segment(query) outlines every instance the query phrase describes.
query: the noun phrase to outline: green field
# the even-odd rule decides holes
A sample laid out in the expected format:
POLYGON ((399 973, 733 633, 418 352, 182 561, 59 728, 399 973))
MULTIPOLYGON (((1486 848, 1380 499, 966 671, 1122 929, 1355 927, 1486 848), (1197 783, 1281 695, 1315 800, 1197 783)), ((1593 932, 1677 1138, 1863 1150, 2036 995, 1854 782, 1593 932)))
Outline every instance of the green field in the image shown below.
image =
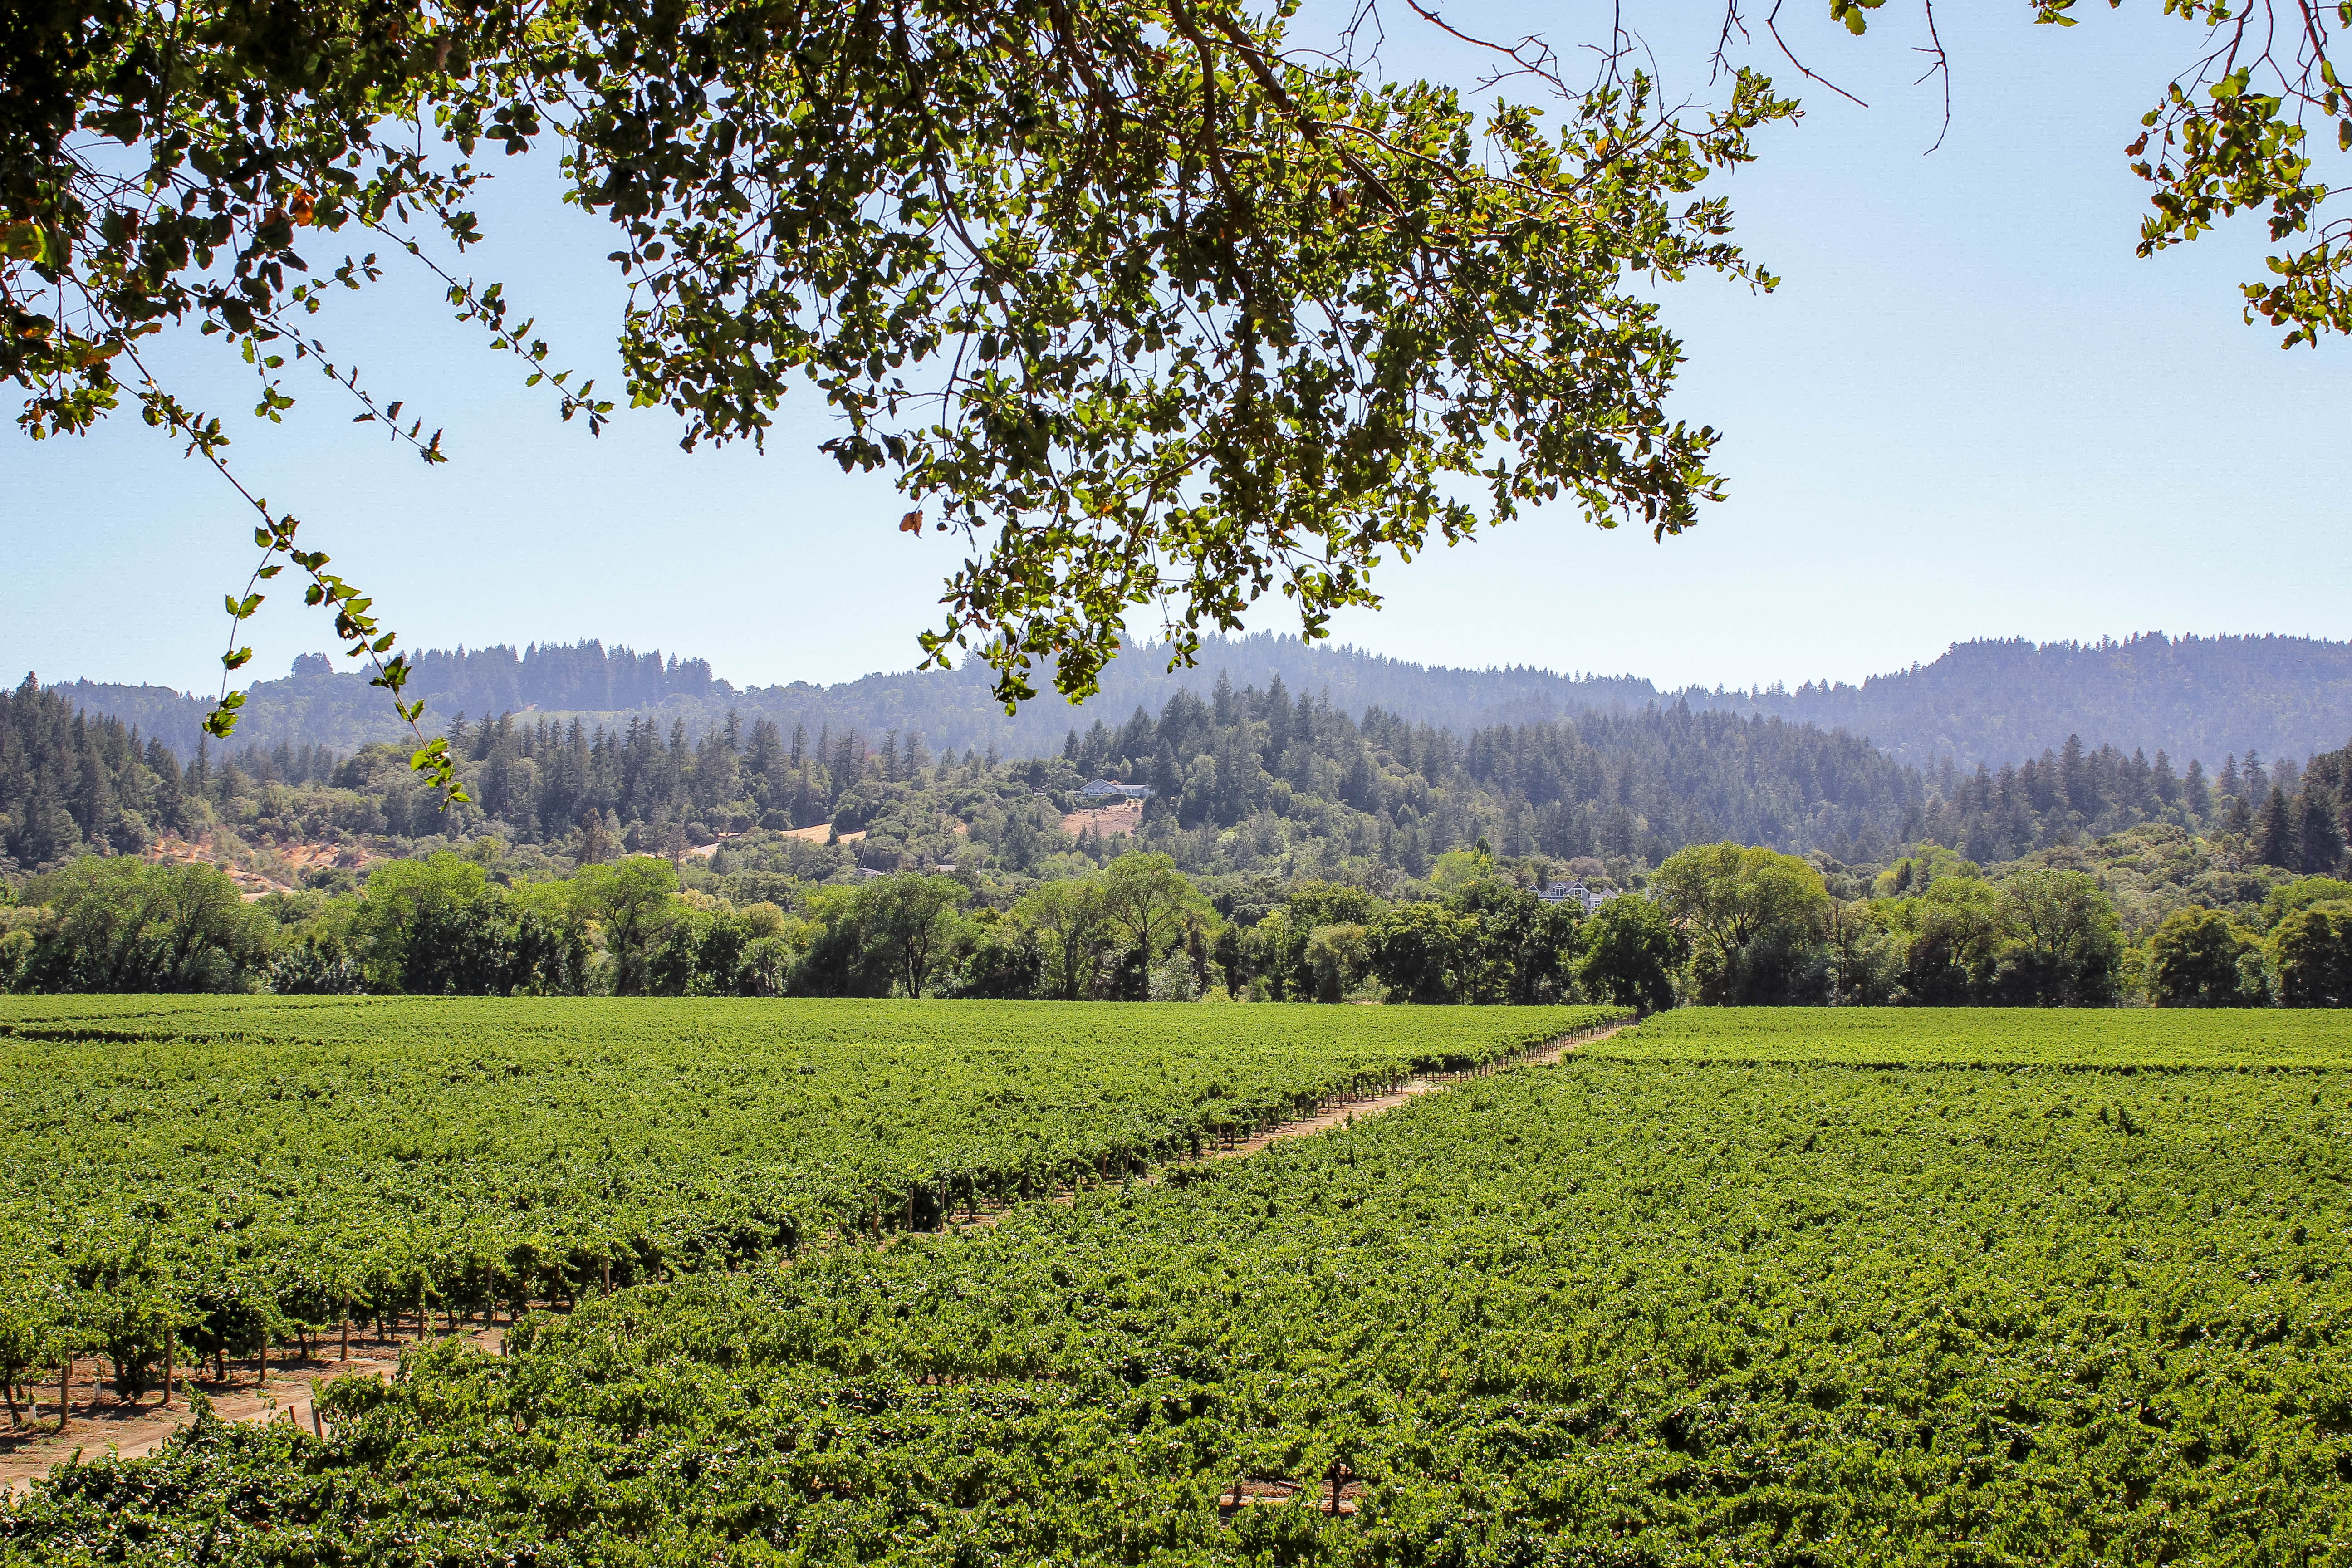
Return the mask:
MULTIPOLYGON (((398 1384, 338 1385, 326 1439, 290 1428, 203 1426, 157 1460, 68 1470, 0 1522, 7 1562, 1246 1563, 1439 1564, 2346 1563, 2352 1550, 2352 1073, 2322 1067, 2246 1072, 2222 1044, 2212 1065, 2148 1073, 2123 1045, 2142 1015, 2072 1015, 2086 1033, 1990 1016, 2010 1052, 1984 1068, 1934 1061, 1952 1014, 1885 1013, 1885 1066, 1752 1057, 1778 1034, 1791 1057, 1833 1037, 1819 1015, 1679 1015, 1643 1026, 1643 1060, 1592 1047, 1559 1065, 1476 1078, 1347 1130, 1007 1214, 1001 1225, 646 1284, 526 1321, 495 1357, 448 1342, 413 1354, 398 1384), (1657 1047, 1719 1029, 1747 1061, 1664 1060, 1657 1047)), ((2146 1054, 2178 1058, 2186 1034, 2166 1034, 2146 1054)))
POLYGON ((478 1310, 673 1271, 736 1264, 848 1231, 932 1227, 948 1213, 1136 1172, 1342 1096, 1380 1090, 1414 1069, 1468 1067, 1594 1023, 1612 1010, 1148 1006, 1009 1003, 0 997, 0 1262, 71 1277, 94 1332, 154 1334, 116 1321, 147 1300, 193 1318, 192 1342, 248 1354, 263 1331, 283 1341, 355 1311, 478 1310))
POLYGON ((1687 1008, 1662 1014, 1590 1049, 1615 1059, 1718 1064, 1836 1063, 1857 1066, 2043 1067, 2071 1068, 2352 1068, 2352 1015, 2331 1009, 2059 1009, 2002 1008, 1687 1008))

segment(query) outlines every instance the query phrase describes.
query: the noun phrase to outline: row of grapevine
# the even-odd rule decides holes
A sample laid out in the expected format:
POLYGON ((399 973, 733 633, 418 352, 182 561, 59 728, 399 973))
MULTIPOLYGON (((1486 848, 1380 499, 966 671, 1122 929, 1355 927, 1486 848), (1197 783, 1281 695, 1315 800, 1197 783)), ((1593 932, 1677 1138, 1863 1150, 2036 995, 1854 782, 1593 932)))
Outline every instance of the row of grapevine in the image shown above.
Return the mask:
POLYGON ((679 1273, 720 1271, 863 1235, 935 1228, 956 1215, 1121 1179, 1340 1100, 1384 1091, 1411 1072, 1469 1068, 1591 1025, 1612 1010, 1219 1008, 976 1003, 58 998, 7 999, 0 1018, 0 1372, 14 1376, 74 1348, 103 1354, 123 1391, 151 1385, 165 1357, 247 1358, 277 1344, 303 1347, 346 1321, 507 1312, 679 1273))
POLYGON ((1890 1008, 1680 1008, 1615 1034, 1598 1052, 1615 1059, 1741 1065, 1770 1063, 1834 1063, 1861 1067, 2004 1067, 2073 1069, 2280 1068, 2352 1068, 2352 1029, 2330 1010, 2004 1008, 1895 1009, 1890 1008))

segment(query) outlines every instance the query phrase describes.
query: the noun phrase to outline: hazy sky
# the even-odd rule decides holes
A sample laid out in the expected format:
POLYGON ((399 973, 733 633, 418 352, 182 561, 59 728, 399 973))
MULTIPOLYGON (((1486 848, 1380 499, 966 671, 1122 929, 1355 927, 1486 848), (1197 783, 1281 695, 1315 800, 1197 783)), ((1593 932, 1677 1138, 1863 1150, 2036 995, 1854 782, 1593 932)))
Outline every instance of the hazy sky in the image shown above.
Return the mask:
MULTIPOLYGON (((1932 156, 1941 99, 1915 86, 1914 20, 1889 6, 1867 40, 1805 27, 1805 56, 1871 103, 1864 110, 1813 88, 1803 123, 1768 134, 1761 163, 1726 181, 1745 244, 1786 281, 1772 297, 1700 280, 1665 296, 1690 354, 1677 412, 1718 427, 1732 497, 1680 540, 1598 531, 1563 506, 1378 577, 1389 605, 1340 622, 1340 638, 1420 661, 1633 672, 1676 685, 1860 679, 1976 637, 2086 637, 2143 630, 2352 635, 2344 457, 2352 342, 2283 354, 2271 330, 2242 325, 2233 284, 2261 269, 2261 229, 2250 221, 2147 262, 2131 255, 2145 192, 2118 153, 2162 83, 2191 58, 2198 34, 2144 5, 2065 30, 2031 27, 2014 2, 1942 16, 1956 70, 1952 132, 1932 156)), ((668 416, 625 412, 594 441, 448 315, 427 280, 395 265, 396 283, 321 319, 375 387, 446 429, 453 462, 428 470, 312 383, 283 427, 237 427, 236 462, 375 598, 408 647, 601 638, 702 656, 737 683, 840 679, 912 665, 956 544, 894 531, 904 504, 883 477, 845 478, 814 450, 831 426, 814 398, 784 411, 764 458, 744 448, 682 455, 668 416)), ((0 434, 0 526, 12 572, 0 669, 212 689, 226 626, 218 605, 251 567, 250 519, 216 479, 128 416, 89 439, 37 444, 0 434)), ((485 214, 495 239, 474 258, 477 276, 503 278, 561 352, 619 391, 611 337, 618 300, 604 225, 548 202, 545 172, 519 167, 485 214)), ((266 607, 252 636, 263 676, 332 638, 290 593, 266 607)), ((1607 8, 1463 6, 1448 15, 1502 32, 1544 24, 1563 38, 1607 8)), ((1704 42, 1668 30, 1651 37, 1671 88, 1702 89, 1704 42)), ((1438 73, 1470 68, 1420 33, 1398 33, 1391 58, 1438 73)), ((251 404, 245 383, 185 354, 223 409, 251 404)), ((1278 604, 1253 624, 1288 625, 1278 604)))

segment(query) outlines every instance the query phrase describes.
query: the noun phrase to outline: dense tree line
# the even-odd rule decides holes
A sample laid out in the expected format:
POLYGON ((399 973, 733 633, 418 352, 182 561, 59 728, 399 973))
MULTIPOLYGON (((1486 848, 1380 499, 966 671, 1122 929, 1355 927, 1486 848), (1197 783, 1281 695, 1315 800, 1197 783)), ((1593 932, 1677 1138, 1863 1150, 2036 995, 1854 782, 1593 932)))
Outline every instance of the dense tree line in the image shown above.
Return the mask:
MULTIPOLYGON (((0 697, 0 844, 19 874, 149 849, 166 833, 243 847, 281 889, 299 883, 344 907, 362 880, 415 903, 431 935, 406 943, 295 917, 297 953, 223 939, 227 970, 132 964, 163 986, 276 983, 289 988, 481 991, 709 989, 750 994, 1136 996, 1182 991, 1532 1002, 1573 992, 1571 944, 1555 931, 1529 948, 1523 916, 1534 885, 1572 870, 1602 888, 1646 885, 1673 913, 1676 994, 1700 1001, 2095 1002, 2122 996, 2307 1000, 2334 996, 2335 916, 2266 903, 2287 882, 2351 877, 2352 752, 2202 763, 2068 743, 2014 767, 1913 771, 1848 738, 1772 720, 1671 709, 1454 732, 1372 708, 1355 717, 1275 679, 1263 689, 1227 683, 1065 734, 1058 756, 934 755, 919 737, 725 722, 702 736, 635 717, 615 729, 517 713, 452 723, 452 744, 474 800, 446 813, 392 748, 255 747, 180 762, 168 746, 30 682, 0 697), (1047 906, 1139 853, 1164 858, 1210 911, 1189 928, 1186 983, 1157 943, 1076 941, 1047 906), (1811 868, 1829 909, 1765 938, 1711 936, 1689 889, 1695 847, 1726 844, 1811 868), (688 912, 659 921, 666 947, 607 940, 607 914, 586 892, 635 857, 656 857, 688 912), (907 936, 899 889, 933 879, 954 889, 950 942, 907 936), (1150 786, 1139 811, 1075 816, 1080 782, 1098 775, 1150 786), (1517 892, 1464 906, 1454 858, 1475 844, 1517 892), (467 863, 466 893, 415 891, 405 857, 467 863), (340 847, 299 874, 268 857, 286 845, 340 847)), ((44 985, 120 970, 111 959, 43 963, 44 985)))
POLYGON ((72 993, 226 992, 247 990, 267 974, 279 930, 268 913, 247 904, 227 877, 210 866, 153 866, 131 858, 92 858, 35 882, 29 920, 0 921, 0 989, 72 993))
POLYGON ((1677 979, 1683 998, 1702 1005, 2104 1005, 2137 999, 2161 1005, 2352 1005, 2352 882, 2325 876, 2287 877, 2273 882, 2260 905, 2238 913, 2193 905, 2176 909, 2135 942, 2101 877, 2089 870, 2020 861, 1989 870, 1941 849, 1903 858, 1859 890, 1849 877, 1772 850, 1725 843, 1680 849, 1649 880, 1649 891, 1680 933, 1685 961, 1677 979))
POLYGON ((2160 749, 2152 760, 2137 750, 2126 756, 2112 744, 2090 750, 2074 735, 2062 748, 1997 772, 1982 764, 1964 773, 1948 759, 1929 777, 1928 804, 1916 818, 1906 818, 1902 839, 1939 843, 1980 864, 2012 859, 2057 845, 2108 837, 2144 823, 2168 823, 2234 838, 2253 863, 2308 875, 2332 873, 2343 865, 2352 831, 2352 776, 2346 750, 2320 754, 2304 768, 2289 756, 2266 764, 2258 752, 2227 755, 2216 774, 2194 758, 2179 767, 2160 749))
POLYGON ((206 866, 159 867, 129 857, 89 857, 31 879, 0 927, 0 988, 63 992, 274 990, 287 994, 926 996, 1087 1001, 1203 1000, 1543 1005, 1588 998, 1653 1007, 1671 1001, 1677 942, 1654 905, 1637 897, 1613 900, 1588 924, 1581 903, 1544 900, 1483 847, 1444 856, 1423 898, 1391 901, 1359 888, 1312 880, 1289 885, 1271 905, 1213 898, 1161 854, 1136 851, 994 902, 954 878, 906 871, 812 890, 788 910, 771 901, 735 902, 681 888, 670 864, 650 856, 585 867, 569 879, 501 884, 478 860, 446 851, 377 867, 362 892, 269 897, 246 903, 225 874, 206 866))
POLYGON ((2137 997, 2168 1005, 2352 1005, 2352 881, 2287 877, 2245 916, 2189 905, 2134 942, 2097 875, 2031 862, 1985 870, 1943 849, 1902 858, 1857 894, 1848 873, 1760 847, 1686 845, 1633 893, 1598 905, 1538 896, 1546 863, 1499 861, 1484 844, 1446 855, 1397 899, 1344 883, 1224 877, 1197 885, 1165 854, 1129 850, 1097 869, 1081 858, 1017 892, 910 870, 803 889, 786 904, 744 897, 773 883, 754 875, 730 879, 731 899, 682 887, 671 864, 650 856, 586 866, 567 879, 499 880, 477 856, 446 853, 377 866, 361 892, 273 895, 247 903, 215 868, 89 856, 24 884, 21 904, 0 911, 0 986, 34 991, 275 991, 296 994, 788 995, 1538 1005, 1583 999, 1640 1006, 1775 1004, 2102 1005, 2137 997))

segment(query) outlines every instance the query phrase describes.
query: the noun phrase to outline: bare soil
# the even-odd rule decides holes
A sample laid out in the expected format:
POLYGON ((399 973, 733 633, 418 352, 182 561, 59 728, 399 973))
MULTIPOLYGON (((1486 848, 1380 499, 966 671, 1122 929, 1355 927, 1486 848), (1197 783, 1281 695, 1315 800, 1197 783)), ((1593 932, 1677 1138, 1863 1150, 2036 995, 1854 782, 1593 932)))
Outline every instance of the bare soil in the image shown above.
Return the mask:
POLYGON ((1062 831, 1074 837, 1090 829, 1099 838, 1120 834, 1132 834, 1141 827, 1143 806, 1141 801, 1131 801, 1118 805, 1076 811, 1064 816, 1060 824, 1062 831))
POLYGON ((247 902, 278 892, 295 892, 302 877, 314 869, 337 866, 356 871, 381 857, 358 846, 322 842, 304 842, 284 845, 268 844, 236 858, 216 851, 211 842, 194 842, 168 834, 144 850, 143 858, 159 864, 213 864, 228 875, 247 902))

